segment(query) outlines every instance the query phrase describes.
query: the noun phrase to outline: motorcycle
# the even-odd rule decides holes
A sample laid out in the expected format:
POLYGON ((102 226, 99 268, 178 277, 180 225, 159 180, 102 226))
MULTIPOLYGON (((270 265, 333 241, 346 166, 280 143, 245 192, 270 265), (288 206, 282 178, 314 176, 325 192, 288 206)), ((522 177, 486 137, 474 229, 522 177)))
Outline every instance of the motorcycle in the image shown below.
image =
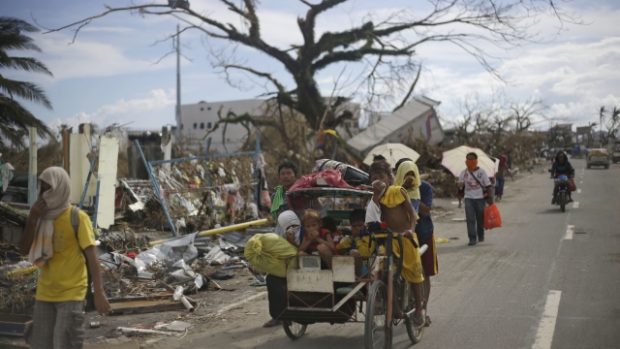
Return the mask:
POLYGON ((569 180, 568 176, 564 175, 559 175, 554 179, 556 188, 558 188, 554 190, 555 193, 553 202, 557 205, 559 205, 562 212, 565 212, 566 205, 569 201, 569 180))

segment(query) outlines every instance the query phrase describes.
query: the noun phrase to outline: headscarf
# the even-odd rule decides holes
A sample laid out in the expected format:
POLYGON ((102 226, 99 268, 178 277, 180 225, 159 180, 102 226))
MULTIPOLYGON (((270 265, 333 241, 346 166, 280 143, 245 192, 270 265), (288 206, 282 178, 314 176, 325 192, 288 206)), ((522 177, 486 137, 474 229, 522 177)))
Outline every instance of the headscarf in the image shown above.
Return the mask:
POLYGON ((58 218, 70 205, 70 178, 66 171, 61 167, 49 167, 40 174, 39 180, 50 185, 51 188, 41 194, 41 198, 45 201, 46 208, 36 225, 34 238, 29 253, 29 261, 39 267, 44 266, 48 260, 52 258, 53 254, 53 246, 54 220, 58 218))
POLYGON ((277 219, 279 225, 286 231, 290 226, 297 225, 301 225, 301 223, 298 217, 293 210, 287 210, 280 213, 280 214, 277 219))
POLYGON ((406 174, 413 171, 414 175, 413 182, 411 188, 406 188, 410 199, 414 200, 418 200, 421 198, 419 189, 421 182, 418 168, 416 164, 412 161, 403 161, 398 167, 396 175, 395 184, 399 186, 403 186, 405 179, 406 174))

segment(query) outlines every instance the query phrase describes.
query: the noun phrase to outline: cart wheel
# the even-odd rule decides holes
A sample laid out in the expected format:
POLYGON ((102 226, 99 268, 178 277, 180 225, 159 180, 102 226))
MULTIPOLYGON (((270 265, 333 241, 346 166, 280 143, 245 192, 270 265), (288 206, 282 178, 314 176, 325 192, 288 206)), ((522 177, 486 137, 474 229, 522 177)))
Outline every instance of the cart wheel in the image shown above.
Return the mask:
POLYGON ((283 327, 286 334, 291 340, 296 340, 300 338, 305 334, 307 326, 306 324, 300 324, 296 322, 288 321, 283 321, 283 327))
POLYGON ((381 280, 376 280, 371 284, 367 299, 365 319, 364 344, 366 349, 387 349, 391 348, 392 340, 392 332, 391 321, 387 321, 387 314, 386 310, 387 300, 387 290, 385 285, 381 280))
MULTIPOLYGON (((412 344, 416 344, 421 341, 424 327, 424 325, 420 327, 415 327, 413 319, 413 313, 405 318, 405 325, 407 332, 412 344)), ((407 312, 411 311, 415 306, 415 302, 414 299, 411 299, 407 308, 406 311, 407 312)), ((405 287, 405 294, 409 293, 409 287, 405 287)))

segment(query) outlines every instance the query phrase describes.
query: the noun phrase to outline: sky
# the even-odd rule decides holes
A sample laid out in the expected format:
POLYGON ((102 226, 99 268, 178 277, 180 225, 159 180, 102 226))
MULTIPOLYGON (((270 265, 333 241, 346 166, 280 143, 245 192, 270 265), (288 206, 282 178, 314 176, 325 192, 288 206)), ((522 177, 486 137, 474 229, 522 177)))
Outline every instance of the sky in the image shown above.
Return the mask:
MULTIPOLYGON (((169 38, 178 22, 177 18, 144 16, 139 14, 117 13, 95 20, 82 29, 74 43, 72 30, 44 33, 46 28, 56 28, 103 11, 104 5, 119 6, 129 4, 130 0, 87 1, 71 0, 0 0, 0 12, 3 16, 16 17, 37 24, 43 31, 31 35, 43 52, 13 51, 15 55, 33 56, 44 62, 53 73, 53 78, 39 74, 2 71, 2 75, 39 84, 47 93, 53 105, 52 111, 25 101, 25 106, 43 121, 54 128, 61 124, 76 125, 81 122, 93 122, 103 127, 116 123, 135 129, 157 130, 162 126, 175 123, 174 108, 176 99, 175 56, 169 54, 173 48, 169 38)), ((620 2, 612 0, 577 0, 559 2, 566 11, 578 17, 580 23, 564 23, 561 30, 550 14, 542 15, 531 28, 538 40, 507 49, 492 48, 492 63, 503 80, 498 79, 484 69, 471 57, 457 47, 444 43, 434 43, 420 46, 416 51, 424 69, 415 92, 441 102, 438 111, 443 122, 448 125, 461 117, 463 101, 475 99, 486 101, 499 94, 504 101, 521 102, 538 99, 544 101, 546 119, 537 121, 535 128, 546 128, 555 123, 571 122, 580 127, 598 121, 598 110, 602 105, 609 109, 620 105, 620 29, 617 24, 620 13, 620 2)), ((182 86, 181 99, 183 104, 254 98, 265 92, 264 84, 246 75, 232 76, 233 87, 213 65, 212 52, 234 53, 241 62, 254 64, 283 77, 283 67, 248 48, 230 46, 205 37, 202 33, 195 31, 182 34, 182 86)), ((284 47, 301 39, 295 18, 305 10, 299 2, 264 0, 260 2, 261 32, 266 41, 284 47)), ((411 6, 411 0, 377 1, 352 0, 320 18, 317 25, 318 32, 345 28, 351 23, 357 23, 370 12, 377 16, 411 6)), ((223 20, 238 23, 216 0, 190 0, 192 9, 215 14, 223 20)), ((329 96, 334 82, 354 76, 353 71, 327 69, 317 79, 322 92, 329 96)), ((413 12, 423 9, 423 1, 415 1, 417 8, 408 8, 413 12)), ((134 4, 148 1, 132 0, 134 4)))

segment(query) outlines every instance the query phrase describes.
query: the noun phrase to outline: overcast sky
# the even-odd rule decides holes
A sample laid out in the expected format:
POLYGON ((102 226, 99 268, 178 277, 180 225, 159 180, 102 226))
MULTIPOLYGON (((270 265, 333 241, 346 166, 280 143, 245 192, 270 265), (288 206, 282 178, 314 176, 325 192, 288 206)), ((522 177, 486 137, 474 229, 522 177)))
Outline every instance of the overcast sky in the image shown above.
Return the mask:
MULTIPOLYGON (((499 90, 505 99, 523 101, 534 98, 543 100, 548 108, 546 114, 556 122, 572 122, 579 126, 598 120, 598 109, 604 104, 609 110, 614 106, 620 107, 620 31, 617 21, 620 17, 620 0, 560 2, 567 10, 579 16, 583 24, 565 24, 565 28, 557 35, 557 23, 550 17, 542 17, 535 27, 541 38, 539 42, 495 53, 498 57, 492 61, 505 82, 500 81, 487 72, 472 58, 455 47, 444 44, 421 46, 417 51, 424 67, 417 92, 442 102, 438 111, 445 122, 459 117, 460 106, 466 98, 485 99, 499 90)), ((73 33, 69 31, 47 34, 33 34, 43 53, 18 52, 36 57, 45 62, 55 77, 32 74, 25 75, 2 71, 3 75, 35 82, 46 90, 54 107, 52 111, 25 103, 39 118, 51 125, 92 121, 102 126, 118 123, 134 128, 158 129, 161 125, 174 123, 175 86, 175 57, 171 55, 159 60, 172 50, 172 43, 164 39, 175 30, 176 18, 148 17, 120 13, 95 21, 83 29, 75 43, 70 44, 73 33)), ((252 98, 264 92, 263 88, 240 76, 234 78, 239 88, 229 86, 223 76, 215 72, 208 56, 209 48, 221 48, 221 44, 205 39, 199 32, 183 34, 183 53, 189 59, 182 63, 182 104, 252 98)), ((4 16, 18 17, 47 28, 57 27, 99 12, 105 4, 116 6, 127 4, 127 0, 91 1, 67 0, 0 0, 0 13, 4 16)), ((266 41, 285 46, 300 39, 296 18, 303 8, 292 2, 262 0, 260 15, 264 18, 261 29, 266 41)), ((371 9, 374 13, 387 12, 418 1, 371 1, 354 0, 333 11, 319 21, 319 31, 344 27, 349 23, 357 23, 371 9)), ((280 67, 247 49, 240 48, 235 52, 246 62, 258 62, 277 74, 280 67)), ((190 0, 192 9, 223 13, 220 5, 214 0, 190 0)), ((338 71, 327 71, 318 80, 323 93, 329 94, 338 71)), ((536 127, 546 128, 550 122, 541 122, 536 127)))

